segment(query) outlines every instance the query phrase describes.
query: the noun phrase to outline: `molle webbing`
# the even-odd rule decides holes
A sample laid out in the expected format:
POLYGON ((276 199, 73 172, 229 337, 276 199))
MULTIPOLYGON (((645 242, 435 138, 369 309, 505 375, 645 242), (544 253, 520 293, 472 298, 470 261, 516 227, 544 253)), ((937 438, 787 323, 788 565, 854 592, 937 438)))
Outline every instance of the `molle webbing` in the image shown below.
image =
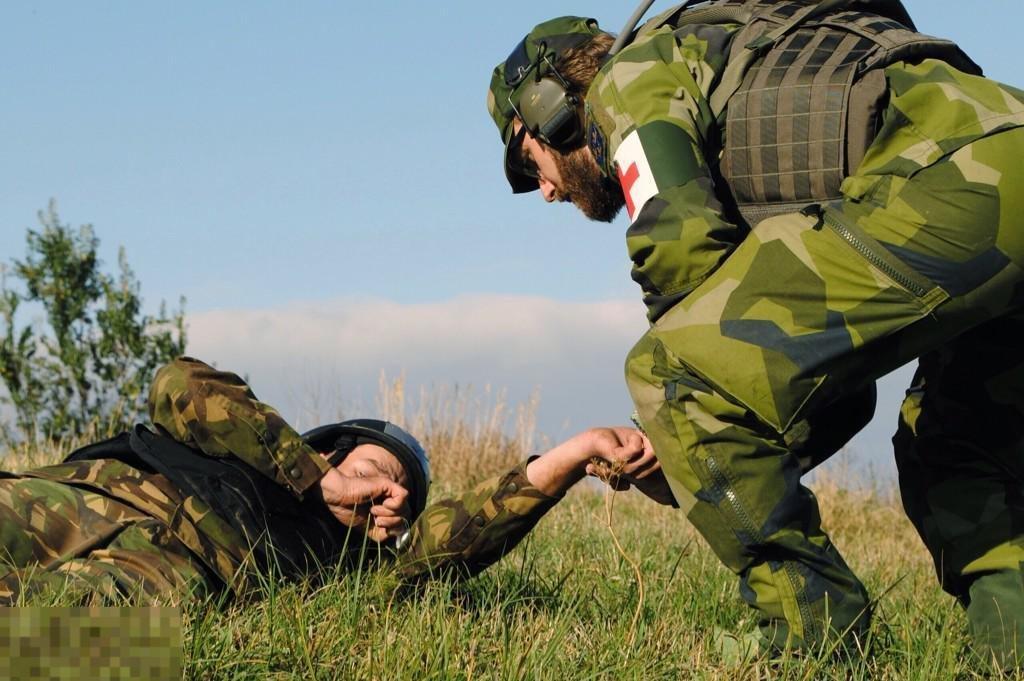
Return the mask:
POLYGON ((952 42, 916 33, 896 19, 907 19, 901 3, 891 0, 829 2, 834 9, 823 13, 815 0, 792 0, 788 2, 726 0, 708 7, 683 13, 675 22, 683 32, 692 21, 732 21, 746 24, 733 38, 728 64, 712 96, 712 108, 724 117, 724 147, 721 169, 743 217, 752 225, 767 217, 797 209, 808 203, 837 200, 843 178, 856 170, 879 127, 887 89, 882 68, 899 60, 941 59, 966 72, 979 73, 980 69, 952 42), (844 10, 842 6, 855 6, 858 10, 844 10))
POLYGON ((748 71, 739 90, 729 101, 726 113, 726 145, 722 172, 729 181, 741 209, 750 204, 785 203, 838 198, 840 184, 846 173, 846 114, 851 89, 858 65, 876 45, 870 39, 822 28, 795 30, 748 71))

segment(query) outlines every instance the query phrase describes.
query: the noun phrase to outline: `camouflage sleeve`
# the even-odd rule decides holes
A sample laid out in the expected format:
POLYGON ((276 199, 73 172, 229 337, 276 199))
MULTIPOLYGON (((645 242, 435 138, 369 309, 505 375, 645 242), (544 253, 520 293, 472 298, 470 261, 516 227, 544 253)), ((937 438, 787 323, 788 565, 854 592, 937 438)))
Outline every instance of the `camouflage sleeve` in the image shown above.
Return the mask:
MULTIPOLYGON (((918 63, 897 62, 886 68, 885 75, 889 88, 888 108, 882 125, 855 174, 844 179, 842 191, 848 198, 859 200, 872 190, 879 176, 893 175, 907 178, 977 140, 1004 130, 1024 126, 1024 91, 983 77, 966 74, 941 61, 926 58, 918 63), (940 108, 944 115, 934 115, 940 108)), ((985 183, 986 178, 971 173, 978 172, 961 168, 961 172, 975 181, 985 183)))
POLYGON ((708 94, 723 66, 732 28, 704 26, 677 33, 663 28, 626 48, 601 70, 587 94, 587 110, 593 127, 603 132, 606 156, 613 164, 609 171, 618 173, 631 223, 627 233, 627 245, 633 265, 632 276, 642 288, 649 318, 652 322, 706 278, 742 238, 742 229, 725 218, 712 181, 713 174, 705 158, 710 152, 717 158, 718 130, 708 102, 708 94))
POLYGON ((152 422, 182 443, 195 447, 212 456, 235 456, 290 490, 297 498, 320 481, 329 466, 272 407, 259 401, 244 381, 236 374, 220 371, 196 359, 181 357, 159 369, 150 390, 149 409, 152 422))
POLYGON ((540 519, 559 499, 545 495, 530 483, 526 474, 526 461, 502 475, 486 480, 465 494, 430 505, 415 522, 410 541, 398 556, 397 564, 400 576, 412 581, 434 576, 451 574, 464 577, 472 576, 491 565, 513 549, 532 529, 540 519))

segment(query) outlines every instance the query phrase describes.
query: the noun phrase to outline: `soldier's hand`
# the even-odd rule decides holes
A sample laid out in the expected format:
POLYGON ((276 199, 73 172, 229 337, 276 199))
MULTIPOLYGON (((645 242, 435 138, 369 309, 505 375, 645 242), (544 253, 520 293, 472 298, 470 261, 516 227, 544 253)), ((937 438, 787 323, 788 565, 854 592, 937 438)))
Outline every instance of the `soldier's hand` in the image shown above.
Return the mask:
POLYGON ((389 537, 398 537, 405 533, 410 527, 409 518, 411 514, 406 495, 391 497, 382 500, 380 504, 374 505, 370 510, 373 527, 367 534, 376 541, 383 541, 389 537))
POLYGON ((587 466, 587 474, 600 477, 615 490, 622 491, 633 487, 659 504, 668 505, 674 504, 675 500, 650 442, 642 432, 629 428, 598 428, 595 453, 597 458, 587 466))
POLYGON ((615 472, 613 486, 617 489, 628 489, 630 484, 648 477, 660 471, 660 466, 649 440, 639 431, 633 428, 621 427, 595 428, 589 431, 593 440, 592 455, 604 463, 589 463, 586 470, 589 475, 596 475, 609 471, 615 472))
POLYGON ((355 477, 345 476, 333 468, 326 473, 320 482, 322 497, 332 514, 344 525, 355 528, 363 528, 372 516, 375 520, 374 526, 366 531, 368 537, 376 541, 382 541, 392 534, 399 534, 402 522, 407 515, 407 504, 408 490, 385 476, 355 477))

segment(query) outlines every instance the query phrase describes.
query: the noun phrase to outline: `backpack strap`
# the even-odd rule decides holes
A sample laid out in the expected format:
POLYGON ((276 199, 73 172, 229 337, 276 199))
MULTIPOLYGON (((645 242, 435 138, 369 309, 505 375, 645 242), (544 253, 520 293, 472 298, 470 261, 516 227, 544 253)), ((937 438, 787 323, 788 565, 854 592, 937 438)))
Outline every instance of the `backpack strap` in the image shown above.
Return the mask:
POLYGON ((252 551, 256 566, 262 570, 275 569, 288 576, 301 575, 338 557, 346 548, 347 532, 322 503, 315 500, 299 501, 283 488, 247 464, 232 457, 212 457, 173 439, 158 426, 157 433, 139 423, 130 431, 104 441, 78 449, 65 458, 65 462, 114 459, 145 472, 162 474, 187 497, 193 497, 205 503, 214 514, 233 528, 252 551))
MULTIPOLYGON (((724 111, 730 98, 738 91, 750 66, 758 59, 762 57, 773 47, 777 45, 791 32, 802 24, 813 19, 844 8, 857 0, 822 0, 821 2, 796 9, 789 18, 775 28, 765 32, 745 44, 742 48, 731 55, 718 85, 709 100, 710 107, 715 118, 719 118, 724 111)), ((795 7, 797 3, 788 3, 773 11, 777 16, 780 9, 795 7)))

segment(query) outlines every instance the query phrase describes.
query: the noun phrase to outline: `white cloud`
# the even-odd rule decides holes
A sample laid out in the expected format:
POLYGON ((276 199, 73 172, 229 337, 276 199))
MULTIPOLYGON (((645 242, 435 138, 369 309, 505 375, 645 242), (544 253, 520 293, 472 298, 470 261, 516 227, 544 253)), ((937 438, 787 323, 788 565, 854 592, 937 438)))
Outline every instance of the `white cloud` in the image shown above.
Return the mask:
POLYGON ((507 390, 511 402, 525 401, 533 390, 540 390, 539 429, 556 437, 592 425, 627 422, 631 410, 621 371, 625 354, 646 327, 642 306, 635 301, 565 302, 536 297, 473 295, 432 303, 406 304, 376 299, 343 299, 319 302, 300 302, 283 307, 258 310, 215 310, 190 315, 188 352, 227 369, 248 375, 257 393, 298 419, 310 400, 373 403, 381 370, 392 376, 405 372, 408 385, 485 385, 507 390))

